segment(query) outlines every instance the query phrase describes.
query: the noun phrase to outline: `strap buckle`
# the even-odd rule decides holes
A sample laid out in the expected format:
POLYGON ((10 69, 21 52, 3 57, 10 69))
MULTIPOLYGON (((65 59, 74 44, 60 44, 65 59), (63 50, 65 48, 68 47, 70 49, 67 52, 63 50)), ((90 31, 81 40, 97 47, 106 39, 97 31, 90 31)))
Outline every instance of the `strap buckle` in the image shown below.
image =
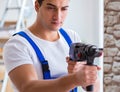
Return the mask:
POLYGON ((42 62, 42 68, 43 72, 45 72, 49 71, 48 61, 46 60, 42 62))

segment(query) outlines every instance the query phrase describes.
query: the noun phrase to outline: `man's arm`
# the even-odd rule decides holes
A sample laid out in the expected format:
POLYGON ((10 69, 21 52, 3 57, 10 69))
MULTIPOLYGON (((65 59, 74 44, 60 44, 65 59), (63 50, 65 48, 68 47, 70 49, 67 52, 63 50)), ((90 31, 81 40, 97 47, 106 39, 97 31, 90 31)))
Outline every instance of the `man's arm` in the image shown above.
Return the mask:
POLYGON ((21 92, 67 92, 76 87, 77 86, 85 86, 95 83, 96 79, 96 74, 91 74, 91 71, 97 71, 97 68, 94 66, 88 66, 84 65, 81 69, 76 72, 72 73, 60 78, 49 80, 38 80, 38 78, 35 70, 33 66, 34 65, 29 64, 25 64, 23 65, 22 65, 12 70, 9 74, 10 78, 15 85, 18 89, 21 92))
POLYGON ((22 65, 16 68, 9 73, 10 78, 15 85, 18 89, 21 92, 67 92, 71 89, 75 87, 74 82, 74 80, 73 82, 75 76, 73 75, 65 76, 61 78, 50 80, 38 80, 38 78, 34 68, 33 65, 27 64, 23 65, 22 65))

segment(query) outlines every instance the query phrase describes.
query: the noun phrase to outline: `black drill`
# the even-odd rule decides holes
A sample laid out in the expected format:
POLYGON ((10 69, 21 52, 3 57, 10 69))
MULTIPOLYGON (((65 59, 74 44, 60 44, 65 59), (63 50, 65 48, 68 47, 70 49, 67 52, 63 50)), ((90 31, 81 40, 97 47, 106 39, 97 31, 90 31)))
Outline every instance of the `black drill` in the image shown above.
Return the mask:
MULTIPOLYGON (((94 45, 87 44, 81 43, 72 43, 70 47, 69 55, 71 60, 79 62, 83 61, 87 61, 87 65, 94 65, 94 61, 95 57, 100 57, 102 55, 103 49, 104 48, 98 48, 94 45)), ((92 92, 93 90, 93 85, 90 85, 86 87, 86 89, 88 92, 92 92)))

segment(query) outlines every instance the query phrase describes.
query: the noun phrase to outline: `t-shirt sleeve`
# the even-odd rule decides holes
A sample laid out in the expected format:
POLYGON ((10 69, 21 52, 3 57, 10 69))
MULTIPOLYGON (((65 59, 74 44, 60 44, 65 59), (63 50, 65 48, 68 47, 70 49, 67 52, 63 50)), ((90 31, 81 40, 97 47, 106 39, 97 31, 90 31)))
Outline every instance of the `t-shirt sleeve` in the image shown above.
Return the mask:
POLYGON ((77 32, 70 29, 65 29, 68 34, 70 37, 73 43, 77 42, 81 42, 81 40, 79 34, 77 32))
POLYGON ((3 57, 6 69, 8 73, 12 70, 21 65, 26 64, 33 64, 33 63, 30 57, 30 53, 27 45, 29 44, 26 39, 18 35, 14 36, 16 37, 13 37, 9 40, 8 41, 5 45, 3 51, 3 57))

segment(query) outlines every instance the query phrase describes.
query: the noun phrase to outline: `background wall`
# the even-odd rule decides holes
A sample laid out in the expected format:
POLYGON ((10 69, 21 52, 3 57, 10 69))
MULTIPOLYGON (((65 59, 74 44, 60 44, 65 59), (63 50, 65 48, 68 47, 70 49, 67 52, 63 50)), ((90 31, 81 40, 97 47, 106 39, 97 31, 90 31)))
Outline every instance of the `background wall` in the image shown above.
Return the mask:
POLYGON ((73 29, 79 33, 82 40, 86 42, 92 43, 97 45, 101 43, 102 43, 100 39, 101 38, 103 37, 99 37, 100 34, 98 33, 104 33, 102 32, 103 26, 103 0, 91 0, 93 1, 89 0, 71 0, 69 13, 67 19, 65 23, 65 27, 68 27, 73 29))
POLYGON ((104 92, 120 92, 120 0, 105 0, 105 10, 104 14, 105 14, 104 26, 105 30, 104 31, 104 42, 105 40, 104 45, 105 49, 104 50, 104 57, 105 55, 104 62, 104 92))

